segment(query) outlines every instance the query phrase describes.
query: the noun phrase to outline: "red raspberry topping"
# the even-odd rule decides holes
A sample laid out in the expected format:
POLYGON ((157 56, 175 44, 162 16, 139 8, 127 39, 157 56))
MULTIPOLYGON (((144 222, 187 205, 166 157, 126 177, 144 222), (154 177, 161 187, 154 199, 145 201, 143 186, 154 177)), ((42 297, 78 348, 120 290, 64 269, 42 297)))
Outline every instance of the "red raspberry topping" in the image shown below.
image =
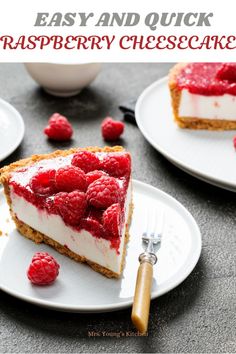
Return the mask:
POLYGON ((67 119, 67 118, 63 116, 58 113, 54 113, 49 120, 48 125, 44 130, 44 132, 50 139, 58 141, 66 141, 71 139, 73 132, 72 126, 71 125, 67 119))
POLYGON ((219 69, 216 76, 218 80, 225 80, 233 82, 236 82, 236 63, 223 63, 221 67, 219 69))
POLYGON ((64 166, 66 167, 59 168, 56 173, 55 177, 56 187, 58 191, 69 192, 73 192, 71 191, 78 190, 85 191, 87 186, 86 177, 84 171, 77 167, 73 166, 64 166))
POLYGON ((102 167, 108 174, 113 176, 116 177, 120 177, 125 175, 129 173, 131 168, 131 162, 130 155, 126 153, 119 154, 115 153, 107 155, 103 160, 102 167))
POLYGON ((55 177, 56 171, 51 169, 45 171, 39 172, 31 178, 29 185, 33 192, 40 195, 49 195, 54 193, 55 191, 55 177))
POLYGON ((97 208, 103 209, 108 207, 113 204, 118 202, 119 198, 120 190, 119 186, 115 178, 103 176, 103 177, 99 178, 89 185, 87 192, 87 200, 89 204, 97 208))
POLYGON ((103 176, 109 176, 103 171, 99 170, 96 170, 92 171, 86 174, 87 185, 89 185, 96 180, 103 176))
POLYGON ((78 225, 81 219, 84 215, 86 210, 87 203, 86 202, 86 197, 85 193, 78 191, 74 191, 70 193, 62 192, 61 192, 55 195, 54 202, 55 205, 62 217, 64 221, 68 224, 73 226, 78 225))
POLYGON ((78 151, 73 157, 71 164, 80 168, 87 173, 88 172, 99 169, 100 167, 100 161, 97 156, 93 153, 89 151, 78 151))
POLYGON ((120 227, 120 220, 121 212, 120 205, 117 203, 112 205, 106 209, 103 215, 103 226, 106 232, 110 234, 115 237, 119 237, 120 231, 119 233, 120 227))
POLYGON ((27 271, 27 276, 30 281, 34 284, 39 285, 46 285, 50 284, 55 281, 59 273, 59 269, 60 267, 54 257, 45 252, 46 253, 41 253, 37 252, 33 257, 30 265, 27 271))
POLYGON ((99 238, 102 234, 103 232, 103 228, 99 221, 94 218, 85 218, 87 219, 82 219, 80 225, 81 229, 84 229, 92 233, 92 235, 99 238))
POLYGON ((118 139, 123 132, 125 127, 123 122, 113 120, 111 117, 108 117, 104 119, 101 125, 101 130, 103 138, 108 141, 114 141, 118 139))
POLYGON ((89 207, 87 210, 87 212, 86 217, 90 219, 94 219, 98 221, 101 225, 102 224, 102 220, 103 214, 104 211, 102 209, 98 209, 94 207, 89 207))

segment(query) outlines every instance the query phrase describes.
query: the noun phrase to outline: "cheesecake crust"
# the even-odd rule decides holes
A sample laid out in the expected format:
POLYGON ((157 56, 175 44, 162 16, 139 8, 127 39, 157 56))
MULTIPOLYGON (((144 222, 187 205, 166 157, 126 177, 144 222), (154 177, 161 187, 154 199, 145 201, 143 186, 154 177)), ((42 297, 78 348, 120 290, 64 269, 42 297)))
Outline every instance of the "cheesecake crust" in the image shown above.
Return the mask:
POLYGON ((11 173, 21 168, 35 164, 35 163, 45 159, 51 159, 60 156, 67 156, 80 150, 84 151, 85 150, 93 152, 120 152, 125 151, 123 147, 119 146, 107 147, 102 148, 98 147, 78 148, 75 148, 67 150, 58 150, 52 153, 39 155, 33 155, 32 157, 20 160, 13 163, 0 169, 0 183, 2 183, 4 188, 4 192, 10 211, 12 218, 14 221, 17 229, 22 235, 38 244, 44 243, 54 248, 60 253, 69 257, 80 263, 87 263, 91 268, 109 278, 119 278, 124 268, 127 244, 129 239, 129 227, 131 222, 133 209, 133 202, 131 201, 129 208, 129 213, 125 231, 125 238, 122 256, 121 268, 119 273, 116 273, 109 269, 89 260, 84 257, 77 254, 53 240, 44 234, 32 228, 17 218, 11 207, 12 203, 10 195, 9 180, 11 176, 11 173))
POLYGON ((209 119, 194 117, 181 117, 179 114, 179 108, 181 99, 182 91, 178 88, 177 81, 178 76, 181 71, 188 63, 178 63, 170 70, 169 77, 169 82, 168 82, 171 98, 171 102, 174 119, 180 128, 192 129, 196 130, 200 129, 207 130, 236 130, 236 121, 227 120, 222 117, 222 119, 209 119))

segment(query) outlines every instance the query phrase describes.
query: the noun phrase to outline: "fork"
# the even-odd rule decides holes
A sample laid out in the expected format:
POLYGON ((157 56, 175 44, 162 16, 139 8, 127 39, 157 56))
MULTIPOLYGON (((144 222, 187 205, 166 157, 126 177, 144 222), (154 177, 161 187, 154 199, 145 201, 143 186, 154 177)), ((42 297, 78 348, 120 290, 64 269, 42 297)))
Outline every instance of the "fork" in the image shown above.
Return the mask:
POLYGON ((153 266, 157 263, 157 258, 156 254, 160 248, 164 225, 164 213, 158 214, 157 210, 153 210, 146 213, 146 225, 145 230, 142 235, 142 245, 144 252, 139 255, 139 260, 140 264, 138 270, 136 282, 135 292, 132 310, 131 318, 133 323, 136 328, 140 333, 144 333, 147 331, 148 325, 151 292, 153 276, 153 266))

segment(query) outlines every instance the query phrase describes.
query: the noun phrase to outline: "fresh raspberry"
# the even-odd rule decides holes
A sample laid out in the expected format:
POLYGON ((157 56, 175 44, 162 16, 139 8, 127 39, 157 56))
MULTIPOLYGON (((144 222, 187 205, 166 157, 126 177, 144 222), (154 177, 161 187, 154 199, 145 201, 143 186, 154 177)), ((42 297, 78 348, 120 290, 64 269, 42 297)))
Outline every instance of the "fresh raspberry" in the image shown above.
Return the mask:
POLYGON ((92 171, 86 174, 87 185, 89 185, 96 180, 103 176, 109 176, 103 171, 99 170, 96 170, 92 171))
POLYGON ((125 175, 129 173, 131 168, 131 162, 130 155, 126 153, 111 153, 104 158, 102 164, 102 169, 110 175, 111 175, 115 177, 120 177, 125 175))
POLYGON ((97 208, 101 209, 106 208, 113 204, 118 202, 119 198, 120 190, 119 186, 115 178, 103 176, 103 177, 99 178, 89 185, 87 192, 87 200, 89 204, 97 208))
POLYGON ((53 115, 52 113, 52 117, 51 115, 48 122, 49 124, 54 123, 55 123, 59 120, 63 122, 68 122, 67 118, 59 113, 54 113, 53 115))
POLYGON ((54 257, 45 252, 37 252, 33 257, 30 265, 27 271, 27 276, 30 281, 34 284, 39 285, 46 285, 50 284, 55 281, 59 273, 59 270, 60 266, 57 262, 54 257))
POLYGON ((101 237, 103 231, 103 227, 102 226, 99 222, 99 221, 93 218, 85 218, 87 219, 82 219, 80 225, 81 229, 84 229, 90 232, 94 236, 99 238, 100 237, 101 237))
POLYGON ((111 117, 108 117, 104 119, 101 125, 101 130, 103 138, 108 141, 114 141, 118 139, 123 132, 125 127, 123 122, 113 120, 111 117))
POLYGON ((84 215, 86 210, 87 203, 86 202, 86 197, 85 193, 78 191, 74 191, 69 193, 63 192, 61 192, 55 195, 54 202, 55 205, 62 217, 65 222, 66 223, 73 226, 78 225, 81 219, 84 215))
POLYGON ((120 228, 121 216, 121 212, 120 205, 117 203, 112 205, 106 209, 103 215, 103 226, 106 232, 110 234, 115 237, 119 237, 120 231, 119 233, 120 228))
POLYGON ((55 191, 55 177, 56 171, 52 169, 47 170, 39 172, 31 178, 31 179, 29 183, 30 187, 34 193, 41 195, 50 195, 54 193, 55 191))
POLYGON ((58 141, 66 141, 71 139, 73 132, 72 126, 71 125, 67 119, 67 118, 63 116, 58 113, 54 113, 49 120, 48 125, 44 130, 44 132, 50 139, 58 141))
POLYGON ((74 154, 71 164, 80 168, 87 173, 94 170, 98 170, 100 167, 100 161, 98 157, 93 153, 89 151, 78 151, 78 152, 74 154))
POLYGON ((58 191, 69 192, 71 192, 75 190, 85 191, 87 186, 86 177, 84 171, 77 167, 73 166, 64 166, 66 167, 59 168, 56 173, 55 177, 56 187, 58 191))
POLYGON ((218 69, 217 76, 216 74, 217 79, 230 81, 232 82, 236 82, 236 63, 223 63, 219 70, 218 69))

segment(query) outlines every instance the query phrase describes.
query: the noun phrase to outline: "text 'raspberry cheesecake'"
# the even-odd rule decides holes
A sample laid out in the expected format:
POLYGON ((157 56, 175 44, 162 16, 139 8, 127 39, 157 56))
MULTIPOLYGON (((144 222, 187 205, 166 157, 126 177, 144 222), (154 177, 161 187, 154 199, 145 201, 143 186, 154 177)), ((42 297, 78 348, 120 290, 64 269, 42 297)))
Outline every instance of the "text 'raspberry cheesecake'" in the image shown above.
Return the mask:
POLYGON ((236 63, 179 63, 171 69, 169 77, 169 87, 171 96, 173 112, 175 120, 181 128, 219 130, 229 130, 236 129, 236 63))
POLYGON ((128 231, 132 213, 131 156, 121 147, 92 148, 59 151, 45 155, 35 155, 30 158, 16 162, 0 170, 0 180, 3 184, 6 197, 10 208, 11 214, 20 233, 37 243, 43 242, 53 247, 58 251, 80 262, 87 262, 92 268, 108 277, 117 277, 121 275, 124 262, 126 247, 129 236, 128 231))

